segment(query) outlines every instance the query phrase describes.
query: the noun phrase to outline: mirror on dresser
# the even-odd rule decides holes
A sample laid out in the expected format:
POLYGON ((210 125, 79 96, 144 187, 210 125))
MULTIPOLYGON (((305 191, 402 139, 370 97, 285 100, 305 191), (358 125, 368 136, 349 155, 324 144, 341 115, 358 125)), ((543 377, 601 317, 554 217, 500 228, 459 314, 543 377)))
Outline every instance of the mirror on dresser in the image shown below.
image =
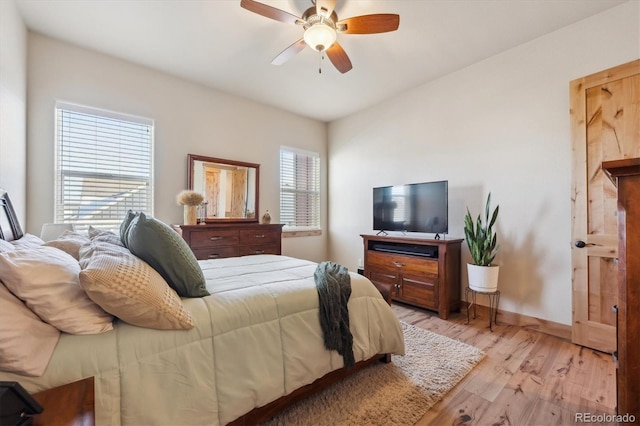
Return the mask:
POLYGON ((222 159, 192 154, 188 154, 188 189, 202 193, 204 201, 200 217, 204 217, 206 223, 232 222, 258 222, 259 190, 259 164, 222 159))

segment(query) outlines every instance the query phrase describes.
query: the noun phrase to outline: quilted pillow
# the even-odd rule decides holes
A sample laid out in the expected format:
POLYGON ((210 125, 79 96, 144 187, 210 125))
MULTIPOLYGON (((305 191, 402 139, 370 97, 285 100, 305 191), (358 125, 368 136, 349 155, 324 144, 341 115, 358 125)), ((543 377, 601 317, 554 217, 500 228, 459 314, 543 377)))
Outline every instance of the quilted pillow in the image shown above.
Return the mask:
POLYGON ((47 241, 43 245, 57 248, 72 256, 77 260, 79 259, 79 251, 81 246, 89 242, 89 238, 85 235, 80 234, 72 231, 66 230, 61 236, 54 240, 47 241))
POLYGON ((32 249, 0 253, 0 279, 13 294, 25 302, 28 307, 43 320, 62 331, 72 334, 96 334, 112 330, 112 316, 105 312, 91 300, 80 286, 79 279, 80 267, 76 259, 55 247, 40 246, 32 249))
POLYGON ((190 314, 184 307, 181 300, 158 273, 146 263, 131 253, 125 248, 102 241, 94 241, 83 247, 80 252, 80 264, 82 268, 80 275, 80 283, 90 297, 106 311, 130 324, 142 327, 158 329, 191 329, 194 323, 190 314))
POLYGON ((44 322, 7 289, 4 285, 0 282, 0 370, 13 372, 30 376, 41 376, 46 368, 60 335, 60 331, 54 327, 44 322))
POLYGON ((201 297, 209 295, 205 285, 205 278, 195 256, 183 238, 169 226, 158 220, 139 212, 132 220, 126 232, 125 245, 132 253, 145 261, 154 268, 181 297, 201 297))

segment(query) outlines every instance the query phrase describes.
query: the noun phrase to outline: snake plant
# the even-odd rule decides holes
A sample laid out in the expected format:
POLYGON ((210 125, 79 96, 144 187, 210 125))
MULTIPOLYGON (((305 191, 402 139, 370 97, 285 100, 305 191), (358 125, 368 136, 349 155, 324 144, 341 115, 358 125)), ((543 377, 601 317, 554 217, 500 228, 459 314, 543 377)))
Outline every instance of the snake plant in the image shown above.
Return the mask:
POLYGON ((480 266, 490 266, 500 248, 497 242, 497 236, 493 229, 495 223, 499 212, 499 206, 496 207, 490 217, 491 192, 489 193, 486 201, 484 222, 479 213, 475 225, 468 208, 465 218, 465 226, 464 228, 466 241, 472 257, 473 264, 480 266))

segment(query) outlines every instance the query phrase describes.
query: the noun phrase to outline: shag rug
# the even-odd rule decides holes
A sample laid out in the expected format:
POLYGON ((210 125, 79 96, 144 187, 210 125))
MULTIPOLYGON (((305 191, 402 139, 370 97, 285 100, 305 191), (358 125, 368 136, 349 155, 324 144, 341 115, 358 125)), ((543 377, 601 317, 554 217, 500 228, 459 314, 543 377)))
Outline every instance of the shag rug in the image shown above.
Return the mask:
POLYGON ((315 395, 298 403, 265 424, 270 426, 281 425, 324 425, 328 426, 341 425, 413 425, 484 358, 485 354, 480 350, 469 345, 406 323, 402 322, 405 341, 405 356, 392 355, 392 363, 381 363, 370 366, 315 395))

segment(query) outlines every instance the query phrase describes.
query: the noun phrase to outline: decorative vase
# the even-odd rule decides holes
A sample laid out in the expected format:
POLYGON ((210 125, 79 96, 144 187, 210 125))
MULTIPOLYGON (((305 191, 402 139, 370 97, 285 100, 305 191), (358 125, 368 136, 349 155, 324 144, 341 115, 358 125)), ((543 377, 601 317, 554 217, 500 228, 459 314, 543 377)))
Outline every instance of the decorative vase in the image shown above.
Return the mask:
POLYGON ((271 217, 268 210, 263 214, 262 219, 262 223, 265 224, 270 224, 271 220, 271 217))
POLYGON ((489 293, 497 291, 498 285, 499 265, 485 266, 480 266, 471 264, 467 264, 468 274, 469 288, 476 291, 489 293))
POLYGON ((197 207, 199 206, 193 205, 184 205, 184 224, 187 225, 196 225, 197 223, 197 207))

